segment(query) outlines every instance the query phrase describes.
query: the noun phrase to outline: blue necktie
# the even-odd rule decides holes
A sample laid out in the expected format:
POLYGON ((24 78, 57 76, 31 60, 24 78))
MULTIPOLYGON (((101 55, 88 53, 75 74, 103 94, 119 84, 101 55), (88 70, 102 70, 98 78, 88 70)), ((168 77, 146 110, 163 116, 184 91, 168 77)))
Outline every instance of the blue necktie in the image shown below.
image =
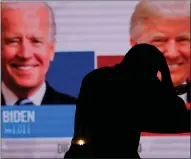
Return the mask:
POLYGON ((28 99, 20 99, 14 104, 17 105, 35 105, 28 99))

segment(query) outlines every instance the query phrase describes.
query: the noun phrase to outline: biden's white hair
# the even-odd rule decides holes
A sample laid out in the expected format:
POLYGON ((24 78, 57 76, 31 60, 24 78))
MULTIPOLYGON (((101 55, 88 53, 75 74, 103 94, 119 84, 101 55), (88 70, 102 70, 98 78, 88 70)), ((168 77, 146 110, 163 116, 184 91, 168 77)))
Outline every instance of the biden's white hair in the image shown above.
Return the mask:
POLYGON ((53 10, 47 3, 43 2, 2 2, 1 5, 1 10, 6 9, 4 8, 9 9, 32 9, 32 7, 45 7, 47 9, 49 16, 49 40, 51 41, 55 41, 56 39, 56 27, 55 16, 53 10))

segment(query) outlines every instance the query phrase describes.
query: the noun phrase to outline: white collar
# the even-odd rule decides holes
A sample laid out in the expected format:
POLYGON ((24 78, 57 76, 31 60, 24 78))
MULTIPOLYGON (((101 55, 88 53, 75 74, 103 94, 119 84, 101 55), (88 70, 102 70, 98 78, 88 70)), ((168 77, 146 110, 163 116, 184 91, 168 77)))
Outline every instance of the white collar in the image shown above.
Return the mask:
MULTIPOLYGON (((6 86, 4 82, 2 82, 2 93, 5 101, 5 105, 13 105, 18 101, 18 97, 6 86)), ((35 94, 34 94, 28 98, 31 102, 33 102, 34 105, 41 105, 41 103, 45 94, 46 90, 46 86, 45 82, 44 82, 41 87, 37 90, 35 94)))
MULTIPOLYGON (((187 93, 183 93, 185 94, 177 95, 180 97, 184 100, 185 104, 187 100, 187 93)), ((186 84, 188 82, 185 81, 181 84, 186 84)))
POLYGON ((185 93, 181 95, 177 95, 180 97, 184 100, 185 104, 187 100, 187 93, 185 93))

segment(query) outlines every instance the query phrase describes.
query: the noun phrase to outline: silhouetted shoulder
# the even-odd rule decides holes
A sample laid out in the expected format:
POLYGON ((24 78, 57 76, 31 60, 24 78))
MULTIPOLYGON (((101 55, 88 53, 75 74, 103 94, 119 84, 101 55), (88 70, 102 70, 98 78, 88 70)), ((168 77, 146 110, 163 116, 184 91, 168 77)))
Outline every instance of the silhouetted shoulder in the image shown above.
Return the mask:
POLYGON ((100 82, 102 81, 103 83, 103 80, 111 77, 112 75, 113 77, 114 68, 112 67, 103 67, 96 69, 88 73, 84 78, 82 82, 82 85, 87 84, 89 85, 91 82, 91 85, 93 81, 93 83, 96 82, 100 82))

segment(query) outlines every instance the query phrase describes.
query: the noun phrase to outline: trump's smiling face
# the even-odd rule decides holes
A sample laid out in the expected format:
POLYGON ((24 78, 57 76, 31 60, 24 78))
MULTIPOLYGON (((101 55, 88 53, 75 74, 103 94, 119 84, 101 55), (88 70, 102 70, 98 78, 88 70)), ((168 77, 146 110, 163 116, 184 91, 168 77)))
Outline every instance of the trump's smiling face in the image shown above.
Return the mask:
POLYGON ((165 18, 157 19, 157 23, 145 23, 145 32, 139 35, 139 37, 135 40, 136 39, 131 39, 131 44, 133 45, 137 43, 148 43, 154 45, 163 53, 166 58, 170 71, 174 86, 181 85, 184 81, 189 80, 190 68, 190 18, 186 17, 187 18, 165 18))

